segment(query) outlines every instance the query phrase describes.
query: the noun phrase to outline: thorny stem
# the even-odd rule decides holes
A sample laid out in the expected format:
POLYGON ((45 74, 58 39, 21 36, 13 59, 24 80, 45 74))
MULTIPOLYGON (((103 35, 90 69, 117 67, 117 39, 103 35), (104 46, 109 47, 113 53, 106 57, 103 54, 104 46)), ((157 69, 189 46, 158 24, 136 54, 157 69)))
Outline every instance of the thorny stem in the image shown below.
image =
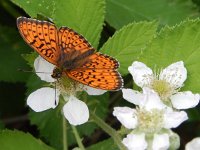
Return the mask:
POLYGON ((63 125, 62 123, 63 129, 63 150, 68 150, 67 137, 67 124, 66 119, 63 114, 63 125))
POLYGON ((90 116, 99 127, 102 128, 105 132, 111 136, 116 144, 120 150, 126 150, 125 146, 122 144, 121 139, 116 130, 111 127, 107 124, 100 118, 98 116, 97 117, 95 113, 91 112, 90 115, 90 116))
POLYGON ((82 141, 77 130, 75 126, 71 125, 74 135, 76 139, 78 145, 81 150, 85 150, 85 148, 83 144, 82 145, 82 141))

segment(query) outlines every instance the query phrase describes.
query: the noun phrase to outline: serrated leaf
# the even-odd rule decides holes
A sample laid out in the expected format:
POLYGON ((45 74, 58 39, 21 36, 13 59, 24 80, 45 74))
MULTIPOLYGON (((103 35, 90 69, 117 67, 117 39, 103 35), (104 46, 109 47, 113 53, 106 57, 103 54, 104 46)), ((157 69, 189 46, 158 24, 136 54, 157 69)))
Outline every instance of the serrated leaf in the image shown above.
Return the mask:
MULTIPOLYGON (((29 115, 31 120, 31 123, 37 125, 40 131, 42 137, 45 137, 46 140, 50 142, 50 144, 58 149, 62 149, 62 137, 63 131, 62 122, 63 116, 62 118, 61 111, 62 107, 59 103, 59 106, 55 109, 51 109, 44 112, 37 113, 31 111, 29 115)), ((84 99, 88 105, 90 111, 95 109, 98 116, 103 117, 106 115, 108 106, 108 94, 105 94, 100 96, 90 97, 81 98, 79 99, 84 99)), ((93 123, 92 122, 88 122, 84 124, 76 127, 81 137, 84 135, 90 135, 94 130, 97 126, 93 123)), ((67 127, 67 134, 68 144, 71 145, 75 143, 76 143, 70 124, 68 122, 67 127)))
POLYGON ((200 23, 200 19, 195 19, 197 20, 187 20, 176 26, 172 28, 166 27, 158 34, 156 38, 154 38, 150 44, 144 49, 142 54, 139 60, 147 64, 149 67, 159 69, 164 68, 171 64, 172 63, 182 60, 184 63, 188 73, 188 77, 185 83, 185 86, 180 90, 193 90, 191 91, 200 93, 200 79, 199 81, 200 75, 200 63, 199 59, 200 53, 200 27, 199 29, 200 23))
POLYGON ((128 66, 130 66, 134 60, 138 57, 141 52, 141 49, 145 47, 145 46, 153 37, 156 31, 157 27, 157 26, 156 22, 141 22, 139 23, 133 23, 128 25, 124 27, 113 35, 113 37, 108 40, 103 46, 100 50, 102 52, 109 55, 114 57, 115 58, 120 62, 120 66, 119 71, 124 75, 128 73, 128 66))
POLYGON ((127 24, 134 21, 142 21, 146 20, 149 21, 157 19, 161 25, 173 25, 180 22, 184 19, 190 17, 195 17, 199 16, 199 14, 198 10, 192 2, 187 0, 175 0, 171 1, 167 0, 143 0, 142 2, 138 0, 107 0, 106 15, 106 20, 109 24, 117 29, 118 29, 127 24))
POLYGON ((71 0, 65 1, 67 0, 63 0, 56 4, 55 16, 53 16, 53 20, 60 26, 66 25, 72 28, 76 31, 81 34, 96 48, 98 44, 100 37, 100 33, 101 33, 104 20, 105 8, 105 1, 103 0, 87 0, 87 2, 83 0, 71 0), (66 10, 70 10, 68 11, 66 13, 66 10))
POLYGON ((33 51, 35 52, 32 52, 28 54, 22 54, 22 57, 27 61, 29 66, 33 68, 34 66, 34 61, 37 57, 38 56, 37 52, 33 51))
POLYGON ((23 9, 32 17, 36 18, 37 16, 37 14, 41 14, 45 16, 50 17, 53 15, 55 8, 55 2, 56 4, 55 0, 50 1, 48 0, 10 0, 14 3, 23 9))
POLYGON ((15 29, 8 27, 0 26, 0 59, 1 61, 0 66, 1 70, 0 79, 1 81, 14 82, 26 81, 27 77, 28 79, 29 74, 23 72, 19 72, 18 69, 27 69, 28 67, 26 64, 25 60, 23 59, 21 55, 28 52, 29 49, 27 45, 22 41, 20 35, 19 37, 19 33, 17 33, 15 29))
POLYGON ((118 150, 118 148, 114 143, 114 142, 111 138, 106 140, 105 140, 91 146, 86 149, 88 150, 118 150))
POLYGON ((61 0, 57 1, 53 0, 33 0, 35 1, 27 0, 12 0, 13 2, 22 8, 32 17, 37 17, 37 14, 42 14, 52 19, 55 24, 59 26, 67 26, 74 29, 76 31, 81 34, 95 47, 97 47, 104 20, 105 8, 105 1, 103 0, 90 0, 86 1, 74 0, 61 0))
POLYGON ((45 144, 40 140, 35 138, 30 134, 28 133, 24 133, 20 131, 14 130, 16 131, 6 130, 2 130, 4 131, 0 131, 0 149, 3 150, 52 150, 54 149, 50 147, 45 144))

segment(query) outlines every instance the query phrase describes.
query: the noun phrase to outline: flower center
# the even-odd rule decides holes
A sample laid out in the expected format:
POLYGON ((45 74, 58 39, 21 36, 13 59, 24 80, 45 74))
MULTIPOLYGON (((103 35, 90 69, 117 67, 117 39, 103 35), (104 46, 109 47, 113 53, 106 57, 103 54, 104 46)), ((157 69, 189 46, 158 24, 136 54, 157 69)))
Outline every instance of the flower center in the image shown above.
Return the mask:
POLYGON ((171 83, 169 83, 164 80, 161 80, 155 79, 153 80, 152 80, 151 84, 151 88, 153 89, 158 93, 162 100, 167 100, 174 92, 174 88, 169 84, 171 83))
POLYGON ((140 109, 140 111, 138 108, 137 114, 139 126, 139 129, 147 133, 155 133, 156 131, 160 131, 162 129, 163 125, 163 118, 164 120, 163 116, 164 112, 162 110, 154 109, 150 110, 152 111, 148 111, 144 109, 140 109))
POLYGON ((57 86, 63 95, 70 95, 68 96, 72 95, 76 95, 77 90, 79 87, 79 83, 67 77, 63 76, 58 80, 57 85, 57 86))

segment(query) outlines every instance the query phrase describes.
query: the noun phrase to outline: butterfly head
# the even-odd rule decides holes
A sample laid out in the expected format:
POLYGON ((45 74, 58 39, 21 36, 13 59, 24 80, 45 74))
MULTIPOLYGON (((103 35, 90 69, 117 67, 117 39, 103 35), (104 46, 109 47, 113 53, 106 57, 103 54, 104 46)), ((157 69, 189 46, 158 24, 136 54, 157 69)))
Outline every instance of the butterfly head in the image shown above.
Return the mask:
POLYGON ((62 74, 62 70, 59 68, 55 67, 51 76, 53 76, 51 77, 57 79, 61 78, 62 74))

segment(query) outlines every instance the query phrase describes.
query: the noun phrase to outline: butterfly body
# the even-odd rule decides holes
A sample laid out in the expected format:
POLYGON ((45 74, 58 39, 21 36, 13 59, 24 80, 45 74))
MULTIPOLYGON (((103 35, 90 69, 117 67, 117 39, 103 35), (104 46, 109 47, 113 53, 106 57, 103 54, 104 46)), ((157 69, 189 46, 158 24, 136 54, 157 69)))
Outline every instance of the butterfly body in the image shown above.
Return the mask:
POLYGON ((26 42, 46 60, 56 66, 53 72, 52 77, 59 78, 63 75, 65 75, 72 79, 77 81, 83 84, 96 88, 107 90, 116 90, 120 89, 123 85, 123 80, 117 70, 119 66, 118 61, 111 57, 100 53, 95 51, 95 50, 83 36, 77 33, 71 29, 67 27, 62 27, 58 29, 55 25, 49 22, 45 21, 41 21, 34 19, 23 17, 19 17, 17 20, 17 26, 21 35, 26 42))

